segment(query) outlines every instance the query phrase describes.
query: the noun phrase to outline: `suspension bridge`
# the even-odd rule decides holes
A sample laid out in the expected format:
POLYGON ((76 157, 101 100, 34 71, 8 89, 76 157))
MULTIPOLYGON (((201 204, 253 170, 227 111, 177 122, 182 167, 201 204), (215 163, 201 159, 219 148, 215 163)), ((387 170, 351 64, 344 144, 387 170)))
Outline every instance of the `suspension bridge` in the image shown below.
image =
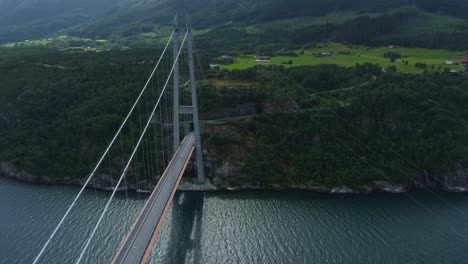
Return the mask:
POLYGON ((132 187, 139 192, 151 193, 136 220, 116 253, 112 263, 146 263, 177 188, 194 154, 194 164, 198 183, 204 183, 205 179, 197 96, 197 87, 192 30, 189 26, 183 29, 179 27, 176 18, 175 25, 162 53, 149 77, 120 126, 75 198, 35 259, 33 263, 47 262, 44 255, 50 245, 87 188, 96 188, 99 184, 98 175, 105 175, 111 179, 112 185, 108 187, 112 193, 74 263, 84 263, 86 254, 91 250, 92 242, 118 191, 128 191, 132 187))
MULTIPOLYGON (((89 188, 105 187, 112 191, 110 196, 95 222, 91 224, 91 228, 83 245, 78 247, 79 254, 74 263, 88 262, 87 256, 93 248, 93 240, 106 216, 109 212, 109 208, 117 193, 135 189, 139 193, 151 193, 133 224, 127 231, 119 248, 115 252, 112 263, 147 263, 161 227, 182 177, 191 166, 195 167, 192 171, 196 172, 196 182, 204 183, 205 179, 197 94, 197 77, 195 69, 194 46, 191 27, 180 28, 177 22, 148 79, 134 101, 122 122, 106 147, 92 171, 83 183, 82 187, 58 223, 36 257, 33 263, 47 263, 47 253, 53 242, 59 239, 58 234, 79 202, 82 195, 89 188), (104 175, 110 181, 109 187, 104 185, 101 181, 104 175)), ((356 152, 332 131, 326 131, 331 135, 346 149, 356 156, 358 160, 372 168, 384 179, 391 181, 384 173, 356 152)), ((421 203, 410 194, 406 193, 408 197, 431 215, 438 217, 438 214, 421 203)), ((436 193, 422 185, 429 192, 457 211, 457 207, 436 193)), ((369 151, 380 156, 369 146, 369 151)), ((406 159, 415 168, 423 170, 406 159)), ((362 146, 366 144, 355 138, 362 146)))

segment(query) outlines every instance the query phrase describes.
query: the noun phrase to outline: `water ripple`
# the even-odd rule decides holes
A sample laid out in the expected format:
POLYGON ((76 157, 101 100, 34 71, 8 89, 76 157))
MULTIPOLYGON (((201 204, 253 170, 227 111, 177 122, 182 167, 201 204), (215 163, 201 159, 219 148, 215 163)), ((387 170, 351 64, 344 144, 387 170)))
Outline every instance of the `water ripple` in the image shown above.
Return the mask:
MULTIPOLYGON (((441 217, 435 217, 403 195, 388 195, 384 194, 354 197, 340 197, 298 192, 268 193, 242 193, 191 193, 177 194, 164 222, 159 236, 151 255, 151 263, 193 263, 197 264, 226 263, 289 263, 294 264, 329 263, 467 263, 468 214, 461 214, 444 205, 441 201, 427 193, 414 194, 426 207, 441 217)), ((52 187, 22 184, 0 178, 0 208, 3 212, 0 217, 0 263, 30 263, 78 190, 74 188, 60 186, 52 187)), ((100 212, 105 204, 108 193, 98 193, 86 192, 83 199, 47 252, 43 263, 69 263, 75 260, 100 212)), ((134 195, 128 199, 122 196, 115 200, 85 259, 86 263, 108 263, 117 249, 145 200, 134 195)), ((468 198, 447 194, 440 194, 460 209, 468 212, 468 198)))

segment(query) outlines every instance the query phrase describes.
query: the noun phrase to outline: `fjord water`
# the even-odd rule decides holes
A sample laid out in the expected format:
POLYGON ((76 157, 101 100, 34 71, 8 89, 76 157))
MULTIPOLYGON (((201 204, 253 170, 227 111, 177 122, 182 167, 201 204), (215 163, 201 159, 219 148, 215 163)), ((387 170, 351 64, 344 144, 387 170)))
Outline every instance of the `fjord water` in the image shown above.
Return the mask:
MULTIPOLYGON (((151 263, 373 263, 468 263, 468 197, 457 194, 442 194, 438 197, 428 193, 415 193, 409 195, 376 194, 372 195, 339 197, 303 192, 282 192, 196 193, 178 194, 163 226, 151 256, 151 263), (448 201, 449 205, 440 199, 448 201)), ((0 263, 31 263, 43 244, 78 191, 76 187, 31 185, 0 178, 0 263)), ((82 200, 46 253, 42 263, 73 263, 76 259, 110 193, 86 191, 82 200)), ((144 196, 119 194, 90 248, 90 253, 86 255, 86 263, 108 263, 144 203, 144 196)))

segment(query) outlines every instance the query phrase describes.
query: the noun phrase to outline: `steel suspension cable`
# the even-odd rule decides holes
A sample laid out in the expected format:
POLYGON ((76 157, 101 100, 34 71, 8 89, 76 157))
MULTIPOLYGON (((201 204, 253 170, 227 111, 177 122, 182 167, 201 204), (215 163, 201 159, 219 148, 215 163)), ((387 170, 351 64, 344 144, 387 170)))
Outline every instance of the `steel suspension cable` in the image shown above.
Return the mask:
MULTIPOLYGON (((362 161, 374 169, 388 181, 392 184, 395 185, 385 174, 382 170, 377 168, 368 161, 369 160, 364 159, 353 150, 350 146, 345 143, 340 139, 332 132, 326 129, 336 140, 355 155, 362 161)), ((444 217, 438 215, 433 211, 428 208, 410 194, 409 193, 405 193, 411 200, 433 215, 441 219, 443 223, 449 225, 444 217)), ((416 181, 420 183, 423 188, 428 191, 440 200, 446 203, 451 207, 460 213, 464 214, 464 212, 459 209, 453 204, 425 186, 417 180, 416 181)), ((371 151, 385 161, 384 157, 370 147, 369 145, 364 143, 352 135, 344 128, 344 132, 350 136, 361 145, 364 145, 371 151)), ((391 152, 397 155, 402 160, 407 162, 417 169, 419 167, 412 162, 407 160, 403 157, 394 151, 388 148, 391 152)), ((287 81, 294 85, 294 82, 287 76, 283 74, 287 81)), ((335 116, 345 121, 347 121, 336 113, 330 112, 335 116)), ((351 125, 362 133, 368 135, 363 130, 351 125)), ((312 109, 318 113, 319 111, 317 107, 312 107, 312 109)), ((453 228, 451 228, 454 233, 458 235, 453 228)), ((311 117, 317 122, 318 122, 316 118, 311 117)), ((407 173, 403 172, 405 175, 409 175, 407 173)), ((460 235, 461 237, 465 237, 464 235, 460 235)))
MULTIPOLYGON (((334 133, 328 129, 324 128, 328 134, 329 134, 333 137, 342 145, 362 162, 372 168, 386 180, 391 184, 394 185, 396 184, 387 176, 383 170, 378 168, 371 163, 364 157, 360 155, 352 148, 342 140, 334 133)), ((436 217, 452 231, 456 235, 465 238, 465 235, 461 234, 454 229, 446 219, 427 207, 421 202, 408 192, 403 193, 410 198, 410 200, 416 204, 429 213, 436 217)), ((319 120, 314 117, 311 118, 318 124, 320 124, 319 120)))
MULTIPOLYGON (((155 169, 154 182, 156 183, 158 180, 158 175, 160 174, 159 169, 159 155, 158 150, 159 152, 158 141, 158 122, 159 122, 157 114, 153 117, 154 122, 153 131, 153 140, 154 152, 153 152, 155 157, 154 162, 155 169)), ((153 81, 153 103, 157 102, 156 101, 156 96, 157 90, 154 85, 154 79, 153 81)), ((158 77, 156 85, 158 85, 159 81, 159 79, 162 79, 162 75, 161 77, 158 77)))
MULTIPOLYGON (((423 189, 427 191, 451 207, 455 210, 462 214, 466 214, 464 212, 449 201, 427 187, 423 184, 417 180, 414 180, 419 183, 423 189)), ((359 144, 363 146, 364 146, 378 157, 384 161, 388 162, 389 163, 387 159, 385 157, 375 150, 368 144, 363 142, 345 129, 342 130, 346 133, 346 134, 352 138, 359 144)), ((410 177, 410 175, 406 172, 402 170, 400 170, 404 175, 410 177)), ((415 168, 418 169, 420 168, 415 168)))
MULTIPOLYGON (((185 51, 183 51, 181 61, 182 59, 182 63, 178 64, 181 65, 181 72, 180 77, 181 83, 179 86, 181 90, 180 105, 183 106, 187 106, 188 104, 186 100, 185 78, 185 66, 184 68, 185 63, 184 58, 185 60, 185 51)), ((185 125, 186 119, 186 114, 182 114, 180 119, 180 123, 184 129, 181 130, 181 134, 183 133, 185 137, 185 129, 186 123, 185 125)))
MULTIPOLYGON (((150 182, 151 186, 153 186, 154 180, 153 178, 155 174, 154 169, 154 163, 152 145, 153 147, 152 142, 153 137, 152 134, 153 130, 151 129, 148 134, 147 138, 148 138, 147 146, 149 154, 149 162, 151 170, 150 177, 150 182)), ((154 101, 154 82, 152 82, 151 97, 151 104, 152 106, 155 102, 154 101)), ((154 124, 154 118, 150 121, 154 124)))
MULTIPOLYGON (((122 167, 125 166, 125 159, 123 145, 122 136, 120 133, 120 141, 121 151, 122 167)), ((125 188, 126 200, 128 200, 128 188, 127 177, 125 177, 124 180, 125 188)))
MULTIPOLYGON (((415 179, 416 182, 419 183, 422 188, 430 193, 436 197, 440 200, 448 205, 461 214, 466 214, 464 212, 452 203, 435 192, 429 188, 419 180, 415 179)), ((342 125, 343 131, 351 137, 360 144, 365 146, 372 152, 378 156, 383 160, 388 162, 388 160, 386 159, 369 145, 363 142, 349 132, 342 125)), ((426 171, 420 167, 410 160, 404 157, 400 154, 389 147, 383 147, 394 154, 401 160, 412 166, 414 168, 422 171, 426 171)), ((369 136, 364 130, 350 123, 349 125, 364 135, 369 136)), ((343 121, 348 121, 335 112, 329 112, 343 121)), ((294 81, 284 74, 282 75, 288 82, 295 85, 294 81)), ((376 135, 385 140, 389 140, 389 138, 379 134, 376 135)), ((312 107, 312 109, 318 113, 319 111, 317 107, 312 107)), ((459 196, 464 197, 464 195, 460 193, 456 192, 459 196)), ((409 176, 405 171, 400 171, 407 176, 409 176)), ((441 183, 441 181, 434 177, 433 179, 441 183)), ((346 123, 348 122, 343 122, 343 124, 346 123)), ((385 152, 381 152, 382 154, 385 152)))
MULTIPOLYGON (((138 191, 139 189, 139 170, 138 155, 137 155, 135 163, 136 163, 135 171, 136 175, 135 180, 135 185, 137 193, 138 198, 140 198, 140 195, 138 191)), ((133 127, 133 123, 131 119, 130 121, 131 139, 132 148, 135 148, 133 127)))
MULTIPOLYGON (((173 101, 167 96, 164 96, 163 99, 163 107, 164 107, 165 104, 165 113, 163 109, 163 113, 165 114, 165 120, 166 128, 169 128, 169 132, 172 125, 173 126, 174 126, 172 117, 169 112, 172 112, 170 107, 171 106, 169 101, 173 101)), ((174 95, 173 88, 169 82, 168 86, 171 88, 168 93, 174 95)), ((169 73, 170 64, 168 61, 168 71, 169 73)), ((167 152, 169 153, 168 156, 172 155, 172 151, 167 152)), ((169 162, 169 159, 166 161, 169 162)), ((167 165, 166 163, 165 166, 167 165)))
MULTIPOLYGON (((142 155, 141 154, 142 166, 142 172, 143 180, 147 185, 148 177, 147 179, 146 168, 146 164, 145 160, 144 151, 140 151, 142 155)), ((138 108, 139 116, 139 126, 140 132, 142 129, 142 124, 141 109, 141 105, 140 103, 138 108)), ((138 166, 138 158, 139 154, 137 151, 136 158, 136 162, 138 166)), ((146 187, 144 186, 143 186, 142 190, 146 187)))
MULTIPOLYGON (((364 146, 382 160, 388 163, 388 159, 383 156, 384 152, 379 152, 373 148, 368 144, 364 142, 357 137, 351 134, 343 125, 339 125, 335 120, 334 122, 343 129, 343 132, 349 136, 360 145, 364 146)), ((417 179, 413 180, 421 185, 422 188, 433 195, 441 201, 449 206, 456 211, 462 214, 466 214, 462 210, 449 201, 426 186, 422 182, 417 179)), ((397 153, 393 151, 388 147, 384 147, 397 156, 401 160, 409 164, 415 168, 419 170, 424 170, 417 166, 412 162, 403 158, 397 153)), ((350 125, 354 128, 367 136, 368 136, 363 130, 353 125, 350 125)), ((337 113, 329 112, 334 116, 339 118, 344 121, 347 121, 341 117, 337 113)), ((402 170, 398 170, 407 177, 411 176, 406 172, 402 170)), ((317 113, 319 113, 319 108, 312 106, 311 108, 317 113)), ((347 122, 343 122, 343 124, 345 123, 347 122)))
MULTIPOLYGON (((151 135, 152 130, 150 128, 150 130, 146 136, 146 147, 148 163, 149 179, 149 186, 153 186, 153 181, 152 179, 154 175, 153 156, 152 157, 151 145, 152 147, 151 140, 152 136, 151 135)), ((153 96, 151 96, 151 105, 154 105, 155 102, 153 102, 153 96)), ((147 101, 147 115, 149 115, 148 101, 148 98, 147 101)), ((151 119, 151 122, 153 122, 153 119, 151 119)))
POLYGON ((101 214, 99 219, 95 226, 82 251, 79 257, 76 262, 78 264, 80 263, 90 244, 105 215, 115 195, 117 190, 121 183, 132 161, 134 156, 138 149, 144 137, 154 115, 160 103, 171 77, 179 57, 181 51, 183 47, 189 31, 189 28, 186 32, 180 48, 174 63, 164 86, 162 90, 158 100, 154 107, 148 120, 144 128, 135 148, 132 153, 128 161, 126 166, 123 171, 102 213, 101 214))
MULTIPOLYGON (((401 161, 405 162, 410 165, 414 168, 421 171, 425 171, 427 170, 422 168, 414 162, 407 158, 406 158, 399 153, 395 151, 390 147, 382 146, 386 149, 391 153, 398 157, 401 161)), ((356 126, 351 123, 350 122, 349 126, 355 129, 364 135, 368 137, 369 135, 363 129, 356 126)), ((414 181, 416 181, 425 189, 430 192, 435 194, 438 196, 436 193, 427 187, 421 181, 417 180, 414 181)), ((385 140, 392 140, 388 137, 380 134, 376 134, 376 136, 381 138, 385 140)), ((346 120, 338 114, 334 113, 335 116, 342 120, 346 120)), ((441 180, 436 177, 433 177, 433 179, 441 184, 442 184, 441 180)), ((462 197, 464 197, 464 195, 458 192, 454 192, 457 194, 462 197)), ((455 207, 455 205, 451 204, 452 207, 455 207)), ((369 145, 368 148, 372 151, 369 145)), ((460 211, 461 210, 457 208, 457 210, 459 210, 460 211)))
POLYGON ((195 46, 195 43, 193 43, 193 49, 195 54, 197 58, 198 65, 200 70, 200 72, 204 81, 206 80, 205 76, 201 62, 200 57, 195 46))
POLYGON ((86 188, 100 166, 105 157, 121 132, 124 126, 127 122, 133 112, 134 109, 140 100, 154 74, 158 68, 161 61, 165 54, 172 39, 174 35, 174 31, 173 31, 164 49, 162 54, 152 72, 149 78, 136 100, 129 112, 108 146, 99 160, 97 164, 85 182, 77 195, 56 227, 44 245, 39 253, 34 260, 32 264, 36 264, 44 253, 46 249, 66 219, 80 197, 86 188))

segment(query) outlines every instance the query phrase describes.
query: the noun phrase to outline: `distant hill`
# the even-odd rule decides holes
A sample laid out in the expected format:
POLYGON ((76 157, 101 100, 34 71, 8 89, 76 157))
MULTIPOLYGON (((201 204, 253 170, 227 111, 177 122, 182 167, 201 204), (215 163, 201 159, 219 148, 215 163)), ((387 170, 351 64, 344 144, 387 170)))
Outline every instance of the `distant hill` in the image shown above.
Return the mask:
POLYGON ((58 31, 84 22, 99 16, 105 16, 105 14, 130 1, 126 0, 98 0, 100 1, 91 0, 0 0, 0 43, 45 37, 58 31))
POLYGON ((200 30, 199 41, 205 46, 226 49, 276 49, 275 44, 280 46, 309 44, 329 40, 359 44, 375 45, 390 44, 458 49, 468 49, 468 0, 448 0, 444 1, 428 0, 243 0, 115 0, 90 1, 51 0, 25 1, 0 0, 0 37, 0 43, 43 37, 64 32, 73 36, 95 38, 107 38, 130 45, 143 45, 148 38, 155 38, 154 32, 168 29, 173 17, 177 13, 182 16, 190 15, 193 27, 200 30))

